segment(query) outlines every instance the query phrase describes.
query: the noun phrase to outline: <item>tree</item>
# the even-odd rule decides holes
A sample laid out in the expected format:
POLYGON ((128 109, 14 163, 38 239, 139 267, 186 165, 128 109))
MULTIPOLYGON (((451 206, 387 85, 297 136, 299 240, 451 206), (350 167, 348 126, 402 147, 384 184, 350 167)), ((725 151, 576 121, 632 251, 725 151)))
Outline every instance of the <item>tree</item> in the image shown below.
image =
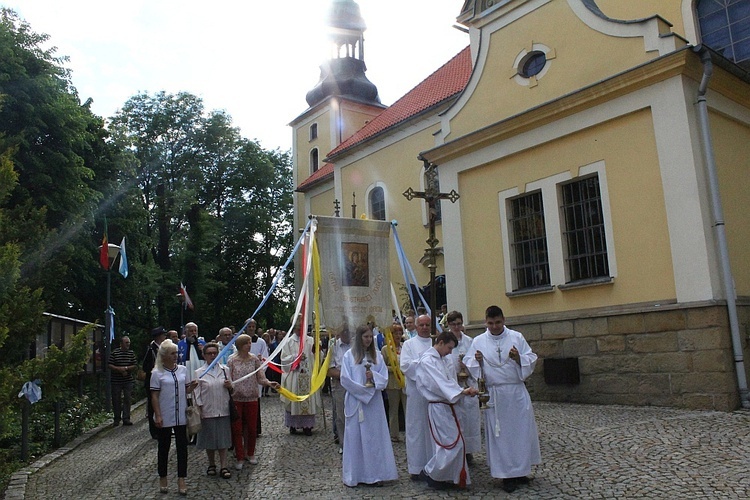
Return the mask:
POLYGON ((153 96, 143 93, 130 98, 112 120, 113 137, 119 146, 130 151, 135 161, 135 168, 124 181, 138 187, 141 211, 147 217, 143 224, 142 244, 150 247, 151 257, 158 268, 156 298, 157 320, 164 325, 168 323, 170 305, 174 305, 174 294, 177 290, 177 285, 182 279, 172 267, 173 256, 178 255, 183 251, 189 215, 197 199, 198 187, 202 181, 202 174, 198 159, 202 146, 200 142, 204 120, 203 102, 197 97, 186 92, 168 94, 162 91, 153 96))
MULTIPOLYGON (((72 264, 82 252, 94 251, 89 234, 94 225, 91 216, 101 196, 93 184, 98 166, 85 156, 103 142, 103 121, 91 113, 88 104, 81 104, 63 65, 65 59, 55 56, 55 49, 41 48, 50 37, 36 33, 12 11, 2 8, 0 15, 0 152, 2 156, 2 192, 0 196, 0 245, 4 269, 9 269, 4 285, 6 298, 0 307, 0 331, 6 330, 9 338, 4 345, 2 363, 11 364, 28 356, 28 344, 44 326, 42 312, 46 306, 62 314, 69 313, 70 303, 69 284, 85 278, 71 272, 72 264)), ((80 271, 90 274, 94 269, 93 263, 80 271)))

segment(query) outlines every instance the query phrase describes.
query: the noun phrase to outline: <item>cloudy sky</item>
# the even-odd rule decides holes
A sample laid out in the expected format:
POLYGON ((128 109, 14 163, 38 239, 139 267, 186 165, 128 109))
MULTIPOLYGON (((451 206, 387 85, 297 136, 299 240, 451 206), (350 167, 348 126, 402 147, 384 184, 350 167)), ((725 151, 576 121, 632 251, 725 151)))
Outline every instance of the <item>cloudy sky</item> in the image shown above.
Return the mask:
MULTIPOLYGON (((284 1, 232 0, 0 0, 0 5, 11 8, 20 14, 36 32, 49 34, 60 55, 69 56, 73 82, 83 100, 93 98, 93 112, 106 118, 113 115, 128 98, 141 91, 152 93, 186 91, 202 97, 207 109, 222 109, 228 112, 245 137, 259 140, 266 149, 291 149, 291 129, 286 125, 307 108, 304 96, 318 81, 320 63, 329 56, 322 16, 331 0, 288 0, 284 1)), ((391 104, 468 44, 468 36, 452 27, 464 0, 357 0, 368 28, 365 34, 365 56, 368 78, 378 86, 382 103, 391 104)))

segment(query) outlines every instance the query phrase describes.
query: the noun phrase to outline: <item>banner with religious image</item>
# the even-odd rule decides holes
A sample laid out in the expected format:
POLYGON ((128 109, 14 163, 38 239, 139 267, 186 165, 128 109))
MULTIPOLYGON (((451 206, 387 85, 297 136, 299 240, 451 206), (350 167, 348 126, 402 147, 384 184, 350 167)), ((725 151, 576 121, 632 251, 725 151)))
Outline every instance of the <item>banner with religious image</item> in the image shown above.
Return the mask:
POLYGON ((390 223, 382 221, 318 216, 316 239, 319 249, 321 268, 321 322, 332 336, 339 332, 347 324, 352 332, 360 325, 373 321, 381 330, 392 323, 391 307, 389 257, 390 223))

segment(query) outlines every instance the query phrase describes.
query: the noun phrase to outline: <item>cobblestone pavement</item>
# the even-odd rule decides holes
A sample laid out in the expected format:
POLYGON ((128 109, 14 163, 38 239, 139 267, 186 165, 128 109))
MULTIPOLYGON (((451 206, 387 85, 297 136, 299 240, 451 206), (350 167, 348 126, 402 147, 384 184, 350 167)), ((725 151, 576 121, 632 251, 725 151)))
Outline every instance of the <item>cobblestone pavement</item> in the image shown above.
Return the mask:
MULTIPOLYGON (((329 428, 325 431, 320 417, 312 437, 290 434, 282 425, 282 407, 276 396, 262 400, 263 433, 258 442, 258 464, 235 472, 231 458, 232 479, 205 476, 207 461, 205 454, 189 447, 188 497, 195 499, 253 499, 286 497, 326 499, 341 498, 582 498, 750 498, 750 412, 743 410, 731 413, 681 410, 666 408, 535 403, 543 463, 533 469, 531 483, 510 495, 499 489, 499 482, 491 478, 482 453, 471 468, 472 484, 468 491, 433 491, 423 483, 411 481, 407 475, 404 443, 393 445, 400 474, 399 480, 376 487, 347 488, 341 482, 340 459, 329 428)), ((7 498, 41 499, 118 499, 177 498, 175 448, 170 455, 169 495, 159 495, 156 468, 156 442, 149 439, 143 405, 134 412, 134 427, 101 428, 72 449, 46 457, 19 475, 6 493, 7 498)), ((330 419, 331 399, 324 395, 325 406, 330 419)))

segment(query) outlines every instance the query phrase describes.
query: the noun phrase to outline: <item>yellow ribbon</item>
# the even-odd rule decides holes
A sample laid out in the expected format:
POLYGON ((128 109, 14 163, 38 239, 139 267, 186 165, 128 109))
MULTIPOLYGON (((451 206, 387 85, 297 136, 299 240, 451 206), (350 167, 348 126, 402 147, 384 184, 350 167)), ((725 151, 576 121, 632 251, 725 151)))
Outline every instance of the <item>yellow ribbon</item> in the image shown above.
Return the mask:
POLYGON ((311 381, 310 393, 303 395, 297 395, 282 387, 279 390, 280 394, 291 401, 296 402, 300 402, 305 400, 318 391, 324 384, 326 379, 332 351, 328 350, 326 357, 321 366, 320 361, 320 303, 319 299, 321 278, 320 263, 320 259, 316 240, 313 239, 313 253, 312 257, 313 271, 313 304, 315 313, 314 316, 314 341, 316 346, 311 381))

